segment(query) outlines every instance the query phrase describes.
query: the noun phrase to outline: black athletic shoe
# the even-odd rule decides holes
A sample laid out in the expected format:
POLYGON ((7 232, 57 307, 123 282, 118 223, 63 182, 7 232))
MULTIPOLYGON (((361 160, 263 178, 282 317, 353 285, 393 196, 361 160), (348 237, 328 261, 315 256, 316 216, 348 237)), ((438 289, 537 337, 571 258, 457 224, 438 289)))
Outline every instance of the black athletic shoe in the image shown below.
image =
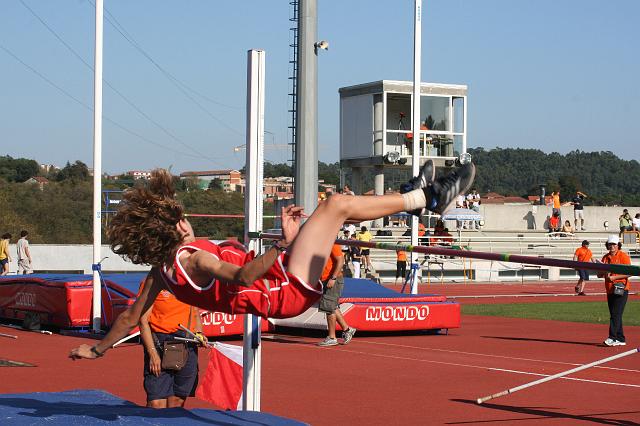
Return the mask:
POLYGON ((426 208, 438 214, 442 214, 449 209, 456 199, 458 195, 466 193, 472 185, 475 177, 475 167, 472 163, 468 163, 447 175, 439 178, 430 185, 424 189, 427 202, 426 208))
MULTIPOLYGON (((424 164, 419 171, 418 175, 412 178, 406 183, 402 184, 400 188, 400 193, 403 194, 416 189, 423 189, 433 182, 435 175, 435 169, 432 160, 428 159, 424 164)), ((426 208, 419 208, 407 213, 420 217, 425 212, 426 208)))

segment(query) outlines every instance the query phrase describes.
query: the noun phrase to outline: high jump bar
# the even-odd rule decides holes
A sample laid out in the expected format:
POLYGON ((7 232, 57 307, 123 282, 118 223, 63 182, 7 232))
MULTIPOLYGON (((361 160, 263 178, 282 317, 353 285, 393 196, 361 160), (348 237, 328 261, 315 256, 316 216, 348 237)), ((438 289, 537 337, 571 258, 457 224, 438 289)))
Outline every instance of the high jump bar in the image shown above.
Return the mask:
MULTIPOLYGON (((336 244, 388 250, 400 250, 419 253, 488 260, 558 267, 574 269, 611 272, 616 274, 634 276, 640 276, 640 266, 632 265, 612 264, 585 262, 581 262, 570 260, 539 257, 516 255, 504 253, 492 253, 441 247, 423 246, 415 246, 407 244, 399 244, 379 242, 368 242, 353 240, 335 239, 336 244)), ((249 234, 249 238, 274 239, 279 239, 283 236, 279 234, 258 232, 249 234)))
POLYGON ((185 217, 195 217, 214 218, 243 218, 246 216, 243 214, 194 214, 188 213, 190 214, 184 214, 185 217))
POLYGON ((617 359, 631 355, 640 352, 640 347, 624 352, 587 364, 575 368, 550 376, 546 377, 509 389, 488 396, 482 397, 477 399, 477 403, 481 404, 489 400, 510 394, 524 389, 530 387, 549 381, 580 371, 617 359))

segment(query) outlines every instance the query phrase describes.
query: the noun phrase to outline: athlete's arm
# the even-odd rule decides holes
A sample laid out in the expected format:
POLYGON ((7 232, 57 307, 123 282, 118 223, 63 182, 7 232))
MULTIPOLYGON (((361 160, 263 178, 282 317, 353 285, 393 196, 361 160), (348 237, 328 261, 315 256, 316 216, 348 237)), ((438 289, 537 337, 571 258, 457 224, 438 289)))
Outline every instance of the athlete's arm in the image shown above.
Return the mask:
POLYGON ((197 251, 184 259, 183 266, 189 276, 200 282, 209 281, 214 278, 248 287, 267 272, 279 257, 281 249, 289 246, 294 240, 298 234, 301 218, 305 216, 302 208, 291 205, 283 208, 281 215, 283 235, 283 239, 262 255, 241 266, 236 265, 219 260, 204 250, 197 251))
POLYGON ((265 253, 242 266, 240 266, 219 260, 209 253, 203 250, 200 250, 192 254, 182 261, 183 266, 188 275, 193 278, 196 282, 206 282, 210 281, 214 278, 224 281, 248 287, 252 285, 255 281, 263 276, 273 265, 280 254, 280 249, 273 247, 265 253))
POLYGON ((129 334, 131 330, 137 326, 143 313, 150 309, 158 294, 165 287, 163 279, 159 276, 160 270, 155 266, 149 273, 146 278, 143 289, 134 303, 131 307, 117 317, 111 329, 103 339, 94 346, 92 352, 92 346, 84 344, 72 350, 69 356, 73 359, 87 358, 92 359, 104 354, 115 343, 122 338, 129 334))

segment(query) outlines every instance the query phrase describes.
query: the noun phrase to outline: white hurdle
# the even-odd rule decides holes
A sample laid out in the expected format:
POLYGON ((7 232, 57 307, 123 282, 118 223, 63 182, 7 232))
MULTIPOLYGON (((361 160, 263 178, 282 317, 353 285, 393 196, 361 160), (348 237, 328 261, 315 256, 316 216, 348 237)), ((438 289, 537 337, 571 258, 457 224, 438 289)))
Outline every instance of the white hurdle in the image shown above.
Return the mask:
MULTIPOLYGON (((245 245, 257 254, 262 253, 262 244, 261 240, 249 237, 249 233, 262 231, 263 223, 263 186, 264 129, 265 77, 265 52, 261 50, 249 50, 247 66, 247 104, 246 139, 246 186, 244 208, 245 215, 244 238, 245 245)), ((243 383, 242 410, 260 411, 261 367, 261 318, 247 313, 244 322, 243 351, 243 383)))

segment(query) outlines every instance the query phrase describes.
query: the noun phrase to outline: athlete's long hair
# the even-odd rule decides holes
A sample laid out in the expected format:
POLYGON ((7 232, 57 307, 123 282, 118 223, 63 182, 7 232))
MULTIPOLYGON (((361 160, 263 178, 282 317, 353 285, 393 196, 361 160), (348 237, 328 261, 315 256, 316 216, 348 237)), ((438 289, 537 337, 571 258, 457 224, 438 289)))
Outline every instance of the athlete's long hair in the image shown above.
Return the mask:
POLYGON ((144 264, 154 266, 159 266, 165 264, 172 264, 176 252, 183 239, 175 226, 183 217, 183 208, 175 198, 175 191, 171 174, 166 169, 157 169, 152 171, 148 186, 140 185, 124 192, 123 199, 109 225, 108 236, 112 250, 116 253, 127 258, 135 264, 144 264))

